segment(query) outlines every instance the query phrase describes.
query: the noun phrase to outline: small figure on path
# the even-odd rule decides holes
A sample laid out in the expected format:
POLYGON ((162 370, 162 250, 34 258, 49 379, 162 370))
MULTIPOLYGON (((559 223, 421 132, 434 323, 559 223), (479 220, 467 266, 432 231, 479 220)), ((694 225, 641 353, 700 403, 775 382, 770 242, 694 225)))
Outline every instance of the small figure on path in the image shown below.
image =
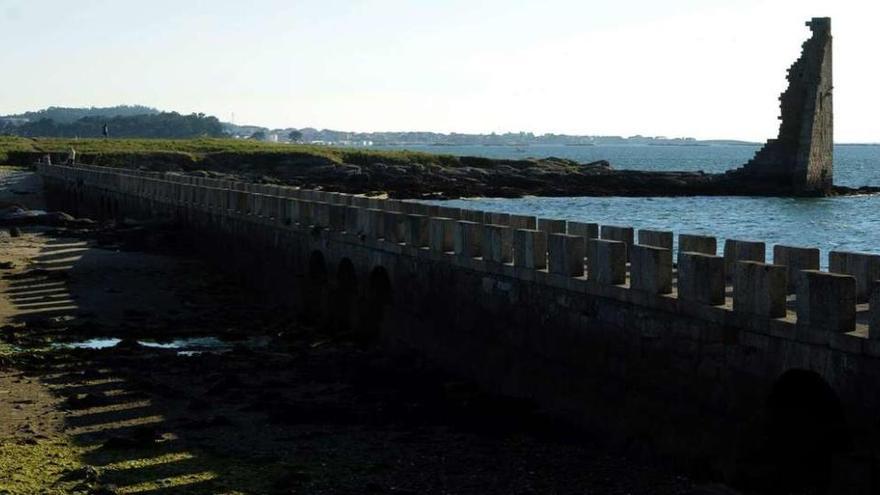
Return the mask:
POLYGON ((76 153, 75 148, 71 147, 68 154, 67 163, 71 165, 75 164, 76 160, 76 153))
POLYGON ((109 126, 106 122, 105 124, 104 122, 102 130, 102 134, 104 138, 109 138, 109 126))

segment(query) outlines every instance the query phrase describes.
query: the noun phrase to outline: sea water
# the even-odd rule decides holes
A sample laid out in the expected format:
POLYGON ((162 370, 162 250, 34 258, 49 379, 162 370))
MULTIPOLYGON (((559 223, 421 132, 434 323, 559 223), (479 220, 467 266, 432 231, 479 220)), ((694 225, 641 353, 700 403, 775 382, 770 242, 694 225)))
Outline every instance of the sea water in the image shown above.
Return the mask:
MULTIPOLYGON (((767 242, 768 261, 772 260, 772 244, 780 244, 820 248, 823 252, 822 265, 827 267, 827 252, 831 250, 861 251, 880 253, 880 194, 830 198, 704 197, 566 197, 562 198, 528 197, 515 199, 477 198, 437 202, 448 206, 531 215, 611 225, 631 226, 640 229, 655 229, 717 236, 721 247, 725 238, 767 242)), ((669 170, 720 172, 739 167, 751 158, 759 147, 752 145, 666 146, 634 145, 562 146, 539 145, 523 147, 501 146, 406 146, 396 147, 428 152, 501 158, 547 157, 552 156, 586 162, 605 159, 616 169, 669 170)), ((841 145, 834 148, 834 183, 853 187, 866 185, 880 186, 880 146, 841 145)))

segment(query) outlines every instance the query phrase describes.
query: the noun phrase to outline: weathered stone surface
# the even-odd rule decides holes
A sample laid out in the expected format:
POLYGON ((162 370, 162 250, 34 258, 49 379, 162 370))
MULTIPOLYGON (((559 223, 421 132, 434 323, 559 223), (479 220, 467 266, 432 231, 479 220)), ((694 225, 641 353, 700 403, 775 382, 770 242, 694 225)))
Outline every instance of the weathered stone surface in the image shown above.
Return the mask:
POLYGON ((456 255, 468 258, 478 257, 481 256, 481 242, 482 234, 481 229, 482 225, 474 222, 460 220, 455 223, 454 234, 454 251, 456 255))
POLYGON ((429 242, 431 250, 437 252, 449 252, 454 250, 454 227, 456 220, 450 218, 434 217, 429 218, 429 242))
POLYGON ((869 338, 873 340, 880 340, 880 281, 875 281, 871 293, 869 304, 869 319, 868 323, 869 329, 869 338))
POLYGON ((533 230, 537 229, 537 218, 533 216, 528 216, 511 214, 509 217, 509 225, 511 228, 518 229, 533 230))
POLYGON ((312 202, 312 213, 311 218, 314 225, 324 228, 328 228, 330 221, 329 204, 321 202, 312 202))
POLYGON ((809 195, 830 193, 833 186, 833 156, 832 51, 831 18, 814 18, 807 23, 813 34, 804 44, 801 56, 788 71, 788 87, 780 97, 781 122, 777 138, 768 141, 755 157, 742 168, 728 175, 744 177, 754 182, 763 182, 781 191, 809 195))
POLYGON ((781 245, 775 245, 773 249, 773 263, 779 265, 787 266, 787 289, 788 293, 796 293, 797 285, 801 279, 799 272, 802 270, 818 270, 820 267, 820 251, 816 248, 806 248, 781 245))
POLYGON ((601 239, 617 241, 624 243, 626 250, 625 256, 627 261, 629 260, 629 249, 634 243, 634 230, 632 227, 604 225, 600 229, 601 239))
POLYGON ((638 232, 638 244, 646 246, 651 246, 666 249, 671 251, 673 248, 673 244, 674 236, 672 231, 664 231, 641 229, 638 232))
POLYGON ((714 256, 717 254, 717 241, 715 237, 709 236, 690 234, 680 234, 679 237, 678 251, 679 257, 682 252, 692 252, 711 255, 714 256))
POLYGON ((678 295, 681 300, 695 302, 710 305, 718 305, 725 303, 724 261, 722 257, 692 252, 680 252, 678 270, 678 295))
POLYGON ((672 292, 672 250, 663 248, 638 244, 631 247, 631 288, 646 291, 653 294, 667 294, 672 292))
POLYGON ((724 252, 725 272, 727 279, 733 279, 735 268, 735 263, 739 261, 750 261, 765 262, 766 252, 766 247, 765 243, 761 242, 726 239, 724 246, 724 252))
POLYGON ((383 236, 386 242, 395 243, 399 243, 403 241, 403 231, 405 215, 397 212, 389 211, 384 211, 383 236))
POLYGON ((408 245, 415 247, 423 247, 428 246, 429 236, 429 217, 422 215, 411 214, 406 216, 404 231, 404 242, 408 245))
MULTIPOLYGON (((337 231, 341 231, 345 230, 346 220, 346 211, 347 207, 337 204, 329 204, 329 224, 330 228, 337 231)), ((278 204, 277 199, 279 198, 274 198, 275 200, 271 206, 274 212, 271 216, 277 219, 278 204)))
POLYGON ((478 210, 471 210, 464 209, 460 210, 460 219, 476 223, 486 223, 489 219, 490 215, 486 212, 478 210))
POLYGON ((452 207, 440 206, 438 209, 437 216, 444 218, 447 218, 455 220, 461 219, 461 209, 452 207))
MULTIPOLYGON (((357 234, 361 233, 361 212, 366 210, 353 206, 346 207, 345 220, 345 231, 349 234, 357 234)), ((288 199, 285 203, 288 205, 287 210, 284 214, 287 221, 281 222, 287 225, 291 225, 290 219, 292 218, 289 206, 296 202, 288 199)))
POLYGON ((626 283, 626 255, 627 251, 625 243, 619 241, 598 239, 591 239, 587 241, 590 246, 588 250, 592 255, 588 260, 588 275, 589 279, 605 285, 618 285, 626 283))
POLYGON ((489 220, 490 224, 496 225, 509 226, 510 222, 510 214, 505 213, 493 212, 489 212, 489 220))
POLYGON ((570 235, 574 235, 583 237, 586 239, 594 239, 599 238, 599 223, 587 223, 571 221, 567 221, 567 233, 570 235))
POLYGON ((786 277, 787 267, 750 261, 740 261, 735 264, 735 271, 733 289, 733 305, 734 311, 774 318, 786 316, 786 298, 787 290, 786 277))
POLYGON ((550 273, 558 274, 575 277, 584 276, 585 244, 586 241, 584 237, 562 234, 550 234, 548 238, 548 247, 549 269, 550 273))
POLYGON ((855 328, 856 306, 856 280, 853 276, 834 273, 827 273, 815 270, 807 270, 800 272, 803 279, 799 284, 796 302, 798 325, 807 328, 823 331, 838 333, 850 332, 855 328))
POLYGON ((545 232, 548 234, 560 233, 564 234, 566 231, 566 220, 539 218, 537 221, 537 230, 545 232))
POLYGON ((866 253, 831 251, 829 254, 829 271, 836 273, 847 274, 855 277, 856 283, 856 297, 859 302, 865 302, 868 300, 874 281, 880 280, 880 255, 866 253))
POLYGON ((543 269, 547 267, 547 233, 543 231, 519 229, 514 231, 514 265, 518 267, 536 269, 543 269))
POLYGON ((483 228, 482 251, 484 260, 502 263, 507 263, 513 261, 513 234, 514 230, 504 225, 485 225, 483 228))

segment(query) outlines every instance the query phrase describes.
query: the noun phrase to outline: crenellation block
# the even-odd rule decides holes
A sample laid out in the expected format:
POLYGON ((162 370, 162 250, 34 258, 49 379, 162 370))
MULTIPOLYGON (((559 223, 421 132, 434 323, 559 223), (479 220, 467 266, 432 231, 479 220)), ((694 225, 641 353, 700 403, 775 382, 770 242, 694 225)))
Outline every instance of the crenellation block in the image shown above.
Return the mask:
POLYGON ((557 233, 548 235, 548 248, 549 272, 572 277, 579 277, 584 275, 585 241, 585 237, 557 233))
POLYGON ((796 293, 797 289, 797 285, 801 279, 799 272, 803 270, 819 270, 820 266, 820 251, 816 248, 808 248, 779 245, 773 246, 773 264, 786 266, 787 278, 787 293, 796 293))
POLYGON ((537 230, 539 230, 548 233, 546 234, 563 233, 563 235, 566 231, 566 220, 551 219, 539 218, 537 220, 537 230))
POLYGON ((637 244, 631 247, 631 288, 648 292, 654 294, 668 294, 672 292, 672 250, 658 247, 637 244))
POLYGON ((873 340, 880 340, 880 280, 874 282, 869 303, 868 326, 869 328, 868 337, 873 340))
POLYGON ((446 218, 454 220, 458 220, 461 219, 462 209, 453 207, 439 206, 436 216, 440 218, 446 218))
POLYGON ((456 220, 450 218, 438 217, 430 217, 429 222, 429 242, 431 250, 437 252, 449 252, 454 250, 454 225, 456 220))
POLYGON ((460 213, 461 215, 461 220, 467 221, 480 224, 487 223, 488 214, 484 211, 476 210, 462 209, 460 213))
POLYGON ((724 254, 725 274, 726 278, 731 279, 734 277, 735 265, 737 261, 755 261, 764 263, 766 255, 766 247, 764 242, 747 241, 732 239, 726 239, 724 246, 724 254))
POLYGON ((511 214, 509 217, 509 227, 516 229, 533 230, 537 229, 537 218, 533 216, 528 216, 511 214))
POLYGON ((787 275, 787 267, 783 266, 750 261, 740 261, 736 263, 733 288, 733 307, 734 311, 773 318, 786 316, 787 275))
POLYGON ((509 226, 510 222, 510 214, 506 213, 494 212, 489 212, 489 221, 491 225, 509 226))
POLYGON ((853 276, 856 281, 856 291, 857 301, 862 302, 866 302, 870 296, 874 281, 880 280, 880 255, 867 253, 851 252, 831 251, 829 254, 829 271, 853 276))
POLYGON ((590 247, 588 249, 592 256, 588 257, 588 275, 589 279, 604 285, 618 285, 626 283, 626 255, 627 251, 625 243, 618 241, 598 239, 589 239, 588 243, 590 247))
POLYGON ((405 214, 394 211, 385 210, 383 218, 383 237, 386 242, 395 243, 399 243, 403 241, 404 237, 405 214))
POLYGON ((681 252, 693 252, 715 256, 717 253, 717 241, 715 237, 691 234, 680 234, 678 238, 679 239, 678 248, 679 257, 681 252))
POLYGON ((674 236, 672 231, 664 231, 643 229, 639 229, 638 234, 638 244, 648 246, 658 247, 672 251, 673 247, 673 242, 674 236))
POLYGON ((570 221, 567 224, 567 233, 570 235, 580 236, 586 239, 595 239, 599 238, 599 223, 589 223, 570 221))
POLYGON ((548 236, 546 232, 538 230, 532 230, 518 229, 514 231, 514 265, 518 267, 534 269, 543 269, 547 267, 547 243, 548 236))
POLYGON ((680 300, 710 305, 721 305, 725 303, 724 259, 718 256, 694 252, 679 252, 678 276, 678 296, 680 300))
POLYGON ((629 252, 631 246, 634 245, 634 230, 632 227, 608 225, 602 225, 600 229, 600 239, 616 241, 624 243, 626 252, 625 258, 627 261, 630 259, 629 252))
POLYGON ((481 256, 481 239, 480 224, 471 221, 462 220, 455 222, 454 235, 454 251, 456 255, 467 258, 472 258, 481 256))
POLYGON ((404 242, 408 245, 414 247, 424 247, 429 245, 429 217, 422 215, 414 214, 406 215, 404 230, 404 242))
POLYGON ((836 333, 843 333, 852 331, 855 327, 856 307, 856 280, 853 276, 836 273, 828 273, 816 270, 805 270, 800 272, 800 276, 803 280, 799 282, 796 302, 798 326, 836 333))
POLYGON ((482 253, 484 260, 499 263, 510 263, 513 259, 513 230, 506 225, 489 225, 483 226, 482 253))

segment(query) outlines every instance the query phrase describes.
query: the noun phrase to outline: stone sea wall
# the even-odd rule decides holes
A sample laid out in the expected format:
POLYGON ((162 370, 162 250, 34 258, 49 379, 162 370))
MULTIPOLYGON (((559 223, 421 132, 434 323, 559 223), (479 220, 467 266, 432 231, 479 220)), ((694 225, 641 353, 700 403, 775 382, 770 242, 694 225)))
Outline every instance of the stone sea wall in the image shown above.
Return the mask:
POLYGON ((755 464, 785 461, 763 455, 784 443, 767 433, 780 425, 807 422, 812 450, 787 454, 838 462, 861 469, 873 469, 880 404, 880 289, 880 255, 831 252, 831 273, 820 271, 817 249, 775 246, 773 263, 766 263, 763 242, 726 239, 720 256, 716 238, 679 234, 679 253, 671 252, 674 233, 486 212, 310 190, 169 174, 40 164, 38 168, 53 199, 67 208, 108 217, 167 217, 191 229, 201 251, 255 280, 272 286, 278 296, 309 319, 328 328, 378 336, 388 348, 414 351, 499 393, 531 400, 539 407, 615 441, 674 456, 724 477, 749 478, 755 464), (804 411, 829 411, 802 419, 804 411))

